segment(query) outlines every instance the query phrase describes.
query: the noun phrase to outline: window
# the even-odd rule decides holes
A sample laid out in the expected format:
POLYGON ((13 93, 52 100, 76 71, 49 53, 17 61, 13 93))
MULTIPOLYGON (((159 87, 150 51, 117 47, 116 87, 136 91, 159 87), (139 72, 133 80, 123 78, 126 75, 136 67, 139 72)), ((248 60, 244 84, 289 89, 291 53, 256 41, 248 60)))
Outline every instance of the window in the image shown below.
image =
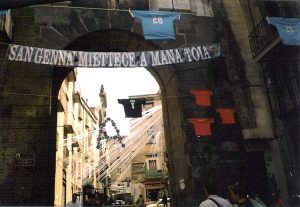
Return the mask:
POLYGON ((156 160, 149 160, 149 171, 157 171, 157 164, 156 160))
POLYGON ((143 105, 145 111, 146 111, 154 107, 154 103, 147 103, 143 105))
POLYGON ((121 174, 122 172, 121 168, 118 167, 117 170, 117 174, 121 174))
POLYGON ((294 113, 297 112, 300 104, 299 86, 297 66, 296 61, 292 57, 293 50, 287 49, 288 50, 283 50, 277 54, 275 52, 276 61, 269 62, 263 70, 265 82, 267 87, 268 91, 273 93, 274 101, 271 95, 272 110, 281 118, 294 113), (284 61, 289 58, 289 61, 284 61))
POLYGON ((132 166, 132 172, 134 173, 143 172, 144 168, 144 163, 133 163, 132 166))

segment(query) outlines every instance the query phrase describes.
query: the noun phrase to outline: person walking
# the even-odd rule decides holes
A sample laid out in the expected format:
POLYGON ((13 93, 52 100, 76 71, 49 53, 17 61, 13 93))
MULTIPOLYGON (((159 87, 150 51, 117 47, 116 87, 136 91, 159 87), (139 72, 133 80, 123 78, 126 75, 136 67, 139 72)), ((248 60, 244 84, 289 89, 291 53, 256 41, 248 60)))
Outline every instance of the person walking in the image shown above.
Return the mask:
POLYGON ((145 207, 145 202, 142 194, 140 194, 138 199, 136 203, 138 207, 145 207))
POLYGON ((67 203, 66 207, 81 207, 80 203, 79 202, 78 200, 77 202, 77 194, 75 193, 73 193, 72 198, 72 200, 67 203))
POLYGON ((231 203, 225 199, 217 195, 217 187, 215 183, 216 182, 211 181, 207 181, 209 182, 205 183, 203 187, 205 196, 206 196, 206 200, 200 203, 199 207, 233 207, 231 203))
POLYGON ((166 192, 165 194, 165 191, 162 197, 162 202, 164 207, 167 207, 167 203, 168 203, 166 192))

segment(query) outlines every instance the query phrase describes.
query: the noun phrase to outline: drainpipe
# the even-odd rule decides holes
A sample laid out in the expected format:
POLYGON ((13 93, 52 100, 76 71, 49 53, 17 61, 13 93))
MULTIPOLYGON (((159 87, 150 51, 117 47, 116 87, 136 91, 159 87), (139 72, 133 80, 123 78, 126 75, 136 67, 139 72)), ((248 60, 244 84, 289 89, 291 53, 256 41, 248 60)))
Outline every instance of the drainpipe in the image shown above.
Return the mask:
POLYGON ((38 5, 41 4, 49 3, 62 2, 67 0, 0 0, 0 10, 14 9, 23 7, 28 6, 38 5))

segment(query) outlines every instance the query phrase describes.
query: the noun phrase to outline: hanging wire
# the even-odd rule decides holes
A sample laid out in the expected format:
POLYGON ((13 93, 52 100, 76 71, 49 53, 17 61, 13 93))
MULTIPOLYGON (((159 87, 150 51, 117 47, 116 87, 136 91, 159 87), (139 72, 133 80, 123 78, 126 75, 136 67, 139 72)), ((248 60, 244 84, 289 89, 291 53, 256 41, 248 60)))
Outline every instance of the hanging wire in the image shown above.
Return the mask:
MULTIPOLYGON (((123 160, 127 157, 128 157, 131 152, 139 146, 141 146, 142 143, 143 145, 143 139, 140 139, 140 136, 135 136, 135 138, 140 140, 141 141, 137 142, 134 140, 130 138, 129 139, 134 146, 130 146, 130 148, 128 144, 127 149, 128 149, 127 154, 123 160), (129 154, 128 152, 129 150, 129 154)), ((110 170, 110 172, 114 170, 118 165, 114 164, 116 165, 109 166, 111 167, 107 170, 110 170), (111 168, 113 169, 110 169, 111 168)), ((143 134, 144 137, 145 135, 146 130, 144 129, 143 131, 144 133, 137 132, 136 134, 143 134)), ((146 141, 147 144, 148 140, 152 137, 150 135, 146 141)), ((121 160, 117 160, 116 160, 118 164, 119 162, 120 164, 121 160)), ((97 171, 99 172, 103 169, 99 170, 97 171)), ((135 153, 137 151, 136 149, 135 153)), ((150 126, 149 124, 148 126, 150 126)), ((125 151, 124 153, 126 153, 125 151)))
MULTIPOLYGON (((86 138, 91 134, 93 135, 94 133, 96 136, 95 132, 98 132, 100 128, 98 127, 95 128, 95 129, 89 132, 84 132, 77 134, 74 136, 72 136, 64 137, 64 145, 62 146, 67 146, 68 144, 68 139, 72 139, 72 142, 69 144, 73 144, 86 138)), ((147 119, 152 116, 153 116, 153 114, 157 112, 161 109, 161 105, 157 105, 159 106, 155 106, 154 109, 150 109, 151 111, 147 113, 144 112, 142 117, 138 118, 135 118, 133 124, 130 124, 131 128, 132 127, 136 125, 139 124, 138 122, 143 121, 141 120, 147 119), (136 121, 137 119, 137 122, 136 121)), ((29 128, 28 130, 30 130, 29 128)))
MULTIPOLYGON (((130 145, 134 145, 136 144, 136 140, 140 139, 140 137, 144 136, 145 132, 148 128, 148 127, 153 125, 153 123, 151 123, 147 125, 148 126, 144 128, 146 129, 141 129, 133 135, 128 138, 127 139, 129 143, 130 141, 129 145, 127 142, 126 145, 126 149, 129 149, 127 150, 132 151, 132 146, 130 145), (141 132, 142 130, 142 134, 141 132)), ((113 152, 114 153, 110 154, 110 157, 112 157, 119 154, 118 150, 117 152, 116 149, 116 148, 109 150, 113 152)))
MULTIPOLYGON (((89 182, 94 179, 101 178, 107 174, 112 172, 113 171, 118 167, 123 167, 125 164, 130 162, 135 157, 137 153, 142 149, 141 146, 143 146, 151 139, 150 135, 146 140, 142 139, 139 139, 142 141, 138 142, 134 142, 134 140, 128 139, 132 141, 130 142, 136 145, 130 148, 130 150, 132 152, 132 150, 137 148, 140 149, 140 150, 136 150, 132 153, 131 154, 129 153, 124 156, 122 160, 117 159, 112 163, 113 164, 106 169, 105 169, 106 165, 106 163, 99 169, 100 166, 97 166, 94 170, 95 175, 96 173, 96 178, 93 177, 86 179, 89 175, 87 175, 81 176, 81 181, 79 181, 80 185, 83 185, 89 182), (102 174, 101 171, 103 170, 105 170, 102 174), (101 173, 100 175, 98 174, 101 173)), ((66 164, 66 161, 62 162, 62 160, 57 160, 61 162, 57 162, 57 166, 71 173, 66 175, 71 178, 71 183, 75 185, 78 184, 77 179, 73 179, 75 175, 75 178, 78 178, 78 169, 75 168, 73 169, 62 167, 64 166, 59 163, 66 164)), ((80 169, 81 173, 79 174, 81 174, 83 169, 82 168, 80 169)), ((80 154, 78 154, 74 156, 80 156, 80 154)), ((106 183, 104 187, 108 185, 108 183, 106 183)), ((72 157, 72 162, 74 159, 74 157, 72 157)), ((142 136, 146 133, 144 133, 140 136, 142 136)), ((81 166, 84 166, 83 162, 81 166)), ((148 125, 149 126, 153 124, 148 125)), ((146 126, 145 129, 146 131, 146 126)), ((114 151, 116 150, 111 150, 114 151)))
MULTIPOLYGON (((118 151, 114 150, 117 148, 115 148, 111 150, 113 152, 108 155, 111 157, 112 157, 117 154, 118 154, 118 151)), ((105 164, 104 162, 104 166, 99 169, 100 166, 97 166, 96 169, 97 169, 96 173, 97 173, 104 169, 105 165, 105 164)), ((129 141, 127 142, 130 142, 134 144, 135 144, 134 140, 130 138, 128 138, 129 141)), ((105 156, 107 155, 103 155, 104 159, 103 157, 100 161, 99 159, 99 164, 101 161, 105 161, 105 156)), ((111 171, 115 169, 116 166, 117 168, 117 165, 114 165, 114 167, 111 171)), ((152 122, 147 126, 151 126, 153 124, 152 122)), ((141 131, 140 129, 137 133, 138 134, 140 134, 140 130, 141 131)), ((146 126, 144 130, 143 128, 144 132, 147 128, 146 126)), ((116 160, 116 161, 120 162, 117 160, 116 160)), ((136 144, 135 147, 136 149, 136 144)), ((76 154, 79 155, 81 154, 76 154)))
MULTIPOLYGON (((0 92, 0 95, 4 95, 2 96, 8 95, 25 96, 34 96, 45 97, 54 98, 58 98, 58 96, 53 96, 42 94, 25 93, 21 93, 5 92, 0 92)), ((155 98, 151 98, 151 100, 155 99, 156 100, 168 99, 173 98, 178 98, 191 97, 195 97, 192 95, 182 95, 180 96, 160 96, 155 98)))
POLYGON ((150 135, 146 140, 142 139, 141 140, 138 144, 137 144, 132 148, 134 149, 138 148, 140 150, 134 150, 134 153, 133 153, 129 155, 129 153, 125 156, 124 156, 122 160, 117 160, 117 165, 115 161, 113 165, 112 165, 107 169, 107 173, 105 172, 104 172, 99 176, 101 177, 108 173, 110 173, 116 169, 119 165, 118 164, 121 163, 127 163, 135 157, 138 152, 139 154, 139 151, 143 148, 140 146, 144 146, 151 138, 150 135), (122 161, 124 162, 121 162, 122 161))
MULTIPOLYGON (((104 167, 100 169, 97 169, 96 173, 96 177, 100 177, 100 178, 107 174, 111 173, 113 171, 118 167, 120 163, 128 163, 131 157, 133 159, 138 152, 142 149, 141 146, 144 146, 148 141, 151 137, 149 136, 146 140, 146 142, 144 139, 140 139, 140 141, 136 143, 137 142, 132 142, 136 145, 132 147, 131 147, 129 151, 131 151, 124 156, 124 153, 122 159, 116 159, 107 169, 103 169, 107 166, 105 164, 104 167), (102 170, 106 170, 107 171, 102 173, 101 172, 102 170), (141 149, 139 150, 135 150, 136 148, 141 149), (134 153, 132 153, 133 149, 134 151, 134 153), (102 174, 99 175, 99 172, 102 174), (131 156, 130 154, 131 153, 131 156)), ((88 182, 90 181, 85 181, 88 182)))
MULTIPOLYGON (((56 5, 35 5, 33 6, 29 6, 31 7, 35 7, 35 8, 39 7, 56 8, 64 8, 77 9, 90 10, 107 11, 115 11, 126 12, 130 12, 130 8, 128 9, 117 9, 101 8, 86 7, 72 6, 56 5)), ((184 15, 189 15, 196 16, 196 14, 194 13, 182 12, 179 14, 184 15)), ((174 11, 174 5, 173 3, 173 8, 172 11, 174 11)), ((173 2, 173 0, 171 1, 173 2)))

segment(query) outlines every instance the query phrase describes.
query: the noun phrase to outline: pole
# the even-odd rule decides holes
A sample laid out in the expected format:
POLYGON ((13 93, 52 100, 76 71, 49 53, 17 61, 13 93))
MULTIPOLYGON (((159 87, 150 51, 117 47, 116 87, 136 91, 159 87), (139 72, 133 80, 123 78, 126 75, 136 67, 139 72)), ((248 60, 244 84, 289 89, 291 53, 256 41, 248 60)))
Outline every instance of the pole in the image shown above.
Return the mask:
POLYGON ((43 4, 48 3, 62 2, 67 0, 0 0, 0 10, 14 9, 23 7, 28 6, 43 4))
POLYGON ((174 11, 175 7, 174 9, 174 4, 173 0, 172 1, 172 11, 174 11))

